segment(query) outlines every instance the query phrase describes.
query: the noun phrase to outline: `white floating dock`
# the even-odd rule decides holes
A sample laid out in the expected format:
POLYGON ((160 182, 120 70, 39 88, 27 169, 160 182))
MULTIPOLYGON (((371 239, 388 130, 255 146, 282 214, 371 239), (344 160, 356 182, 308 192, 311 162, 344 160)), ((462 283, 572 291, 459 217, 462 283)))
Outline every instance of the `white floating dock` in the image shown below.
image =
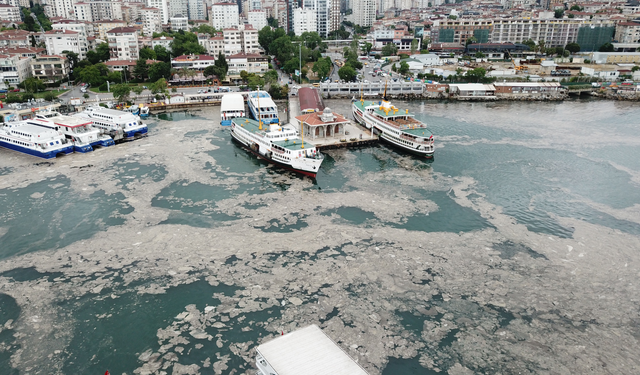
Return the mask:
POLYGON ((257 347, 256 365, 263 375, 368 375, 366 371, 347 354, 316 325, 312 325, 274 339, 257 347))

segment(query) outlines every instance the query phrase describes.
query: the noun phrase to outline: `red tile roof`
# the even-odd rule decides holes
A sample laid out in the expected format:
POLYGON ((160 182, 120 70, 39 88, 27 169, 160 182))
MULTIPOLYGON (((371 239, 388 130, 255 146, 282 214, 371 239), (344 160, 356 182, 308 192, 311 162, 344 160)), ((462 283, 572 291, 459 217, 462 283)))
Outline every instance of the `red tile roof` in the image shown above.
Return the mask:
POLYGON ((349 122, 345 117, 334 112, 335 119, 333 121, 327 122, 322 121, 319 117, 323 112, 314 112, 312 113, 306 114, 296 117, 297 120, 302 121, 307 124, 311 126, 332 124, 343 123, 349 122))

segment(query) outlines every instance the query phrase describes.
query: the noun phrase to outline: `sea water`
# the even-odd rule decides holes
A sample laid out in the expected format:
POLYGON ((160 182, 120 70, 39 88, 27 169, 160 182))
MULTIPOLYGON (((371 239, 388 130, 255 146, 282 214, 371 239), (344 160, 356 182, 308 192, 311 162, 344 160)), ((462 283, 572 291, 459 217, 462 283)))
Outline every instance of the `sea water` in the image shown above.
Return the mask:
MULTIPOLYGON (((521 103, 393 102, 399 109, 408 109, 434 133, 436 149, 434 161, 421 159, 385 145, 329 151, 315 180, 287 172, 261 161, 232 142, 228 130, 220 127, 218 107, 151 117, 149 137, 84 154, 74 154, 47 161, 0 149, 0 367, 8 374, 172 373, 189 374, 255 374, 255 347, 261 343, 309 324, 317 324, 371 374, 500 373, 633 373, 639 370, 638 288, 640 235, 640 110, 634 103, 570 99, 560 103, 521 103)), ((331 109, 350 118, 350 101, 326 100, 331 109)))

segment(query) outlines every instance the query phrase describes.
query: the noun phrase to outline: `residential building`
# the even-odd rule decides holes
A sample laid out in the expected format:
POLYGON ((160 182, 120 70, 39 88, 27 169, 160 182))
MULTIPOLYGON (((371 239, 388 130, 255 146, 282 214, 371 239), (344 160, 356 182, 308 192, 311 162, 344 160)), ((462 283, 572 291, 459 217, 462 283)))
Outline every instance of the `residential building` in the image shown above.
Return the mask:
POLYGON ((173 39, 172 37, 168 37, 163 36, 156 38, 152 39, 152 48, 155 48, 155 46, 159 45, 164 47, 165 49, 170 50, 173 39))
POLYGON ((43 36, 48 55, 64 55, 63 51, 68 51, 76 53, 80 55, 79 37, 77 32, 63 29, 54 29, 44 33, 43 36))
POLYGON ((294 10, 293 18, 294 22, 293 26, 293 30, 296 36, 300 36, 303 32, 317 32, 317 18, 316 11, 311 9, 298 8, 294 10))
POLYGON ((189 20, 202 20, 206 19, 205 3, 204 0, 188 0, 188 16, 189 20))
POLYGON ((107 38, 107 32, 115 28, 124 27, 128 26, 125 21, 119 20, 102 20, 104 21, 94 23, 94 30, 97 35, 97 39, 106 40, 107 38))
POLYGON ((326 0, 331 3, 330 7, 329 18, 329 28, 328 26, 329 33, 336 30, 339 30, 342 22, 341 11, 341 0, 326 0))
POLYGON ((267 26, 267 18, 266 11, 262 10, 253 10, 248 12, 247 16, 248 24, 253 26, 255 29, 260 30, 266 26, 267 26))
POLYGON ((170 18, 170 23, 172 31, 180 31, 178 30, 188 31, 189 29, 188 19, 187 17, 180 14, 178 14, 170 18))
POLYGON ((93 22, 94 21, 92 12, 91 8, 91 4, 83 2, 73 4, 75 19, 79 21, 93 22))
MULTIPOLYGON (((20 0, 0 0, 0 4, 10 5, 11 6, 18 7, 22 6, 20 0)), ((27 2, 27 7, 28 5, 28 0, 27 2)))
POLYGON ((13 47, 24 47, 31 46, 31 37, 36 35, 24 30, 8 30, 6 31, 0 32, 0 46, 13 47))
POLYGON ((198 37, 199 44, 203 46, 207 51, 209 55, 217 57, 220 53, 224 53, 224 48, 225 44, 224 41, 224 37, 222 36, 209 37, 208 34, 199 34, 198 37))
POLYGON ((27 78, 31 76, 31 70, 30 65, 31 57, 20 56, 20 54, 10 54, 0 53, 0 87, 5 89, 9 86, 16 86, 27 78))
POLYGON ((268 69, 268 57, 263 55, 239 53, 240 54, 231 55, 226 57, 228 68, 228 72, 227 72, 229 79, 240 79, 240 72, 244 70, 248 73, 253 73, 263 75, 268 69))
POLYGON ((288 26, 288 20, 287 5, 286 1, 282 0, 277 0, 273 7, 274 17, 278 22, 278 26, 283 28, 286 30, 288 26))
POLYGON ((193 70, 202 71, 208 67, 214 65, 215 61, 215 57, 207 55, 183 55, 175 58, 171 60, 171 64, 172 68, 179 69, 185 68, 193 70))
POLYGON ((80 2, 73 4, 74 15, 76 19, 85 21, 94 22, 104 20, 123 20, 122 3, 114 1, 91 1, 89 2, 80 2))
POLYGON ((145 7, 140 10, 140 17, 142 21, 143 25, 143 31, 144 35, 151 36, 155 32, 159 33, 162 32, 162 14, 160 9, 156 8, 149 7, 145 7))
POLYGON ((224 45, 224 49, 223 54, 226 56, 234 55, 242 52, 243 39, 242 34, 242 30, 238 27, 233 27, 231 28, 227 28, 223 30, 224 45))
POLYGON ((373 0, 352 0, 352 18, 354 23, 364 27, 372 26, 376 18, 376 2, 373 0))
POLYGON ((471 19, 463 18, 454 20, 450 19, 440 20, 431 30, 432 41, 440 43, 452 43, 465 44, 468 39, 475 38, 476 43, 490 43, 493 29, 495 31, 493 20, 471 19))
POLYGON ((303 0, 303 8, 307 10, 311 10, 315 11, 316 19, 316 27, 317 31, 321 37, 326 37, 330 30, 330 16, 332 0, 303 0))
POLYGON ((168 0, 169 6, 169 19, 178 15, 182 16, 187 17, 188 13, 188 1, 186 0, 170 0, 169 2, 168 0))
POLYGON ((74 18, 74 0, 51 0, 51 4, 53 13, 53 16, 67 18, 74 18))
POLYGON ((259 29, 252 27, 252 25, 245 25, 242 31, 242 40, 243 52, 247 54, 260 54, 262 51, 261 47, 258 41, 258 37, 259 29))
POLYGON ((21 57, 34 57, 46 54, 46 48, 30 47, 0 47, 0 54, 8 55, 12 56, 15 55, 21 57))
POLYGON ((147 6, 151 8, 156 8, 160 10, 161 14, 162 24, 168 24, 169 20, 169 11, 168 7, 167 0, 147 0, 147 6))
POLYGON ((55 22, 52 26, 53 30, 66 30, 73 31, 78 33, 78 44, 80 52, 78 52, 80 59, 86 58, 86 53, 91 49, 89 43, 90 30, 94 30, 90 23, 80 22, 72 20, 63 20, 55 22))
POLYGON ((223 29, 233 27, 239 25, 239 9, 237 3, 225 2, 220 3, 216 3, 211 6, 211 13, 210 18, 211 26, 217 29, 223 29))
POLYGON ((120 60, 134 59, 135 60, 139 58, 138 32, 135 28, 127 27, 118 27, 107 32, 107 40, 109 45, 110 55, 111 59, 120 60))
POLYGON ((46 83, 51 83, 65 79, 67 79, 70 72, 70 67, 69 62, 66 57, 54 55, 45 55, 41 56, 37 56, 31 59, 30 63, 31 69, 31 76, 41 80, 46 83))
POLYGON ((619 43, 640 43, 640 23, 634 22, 621 22, 616 25, 615 34, 614 40, 619 43))
POLYGON ((0 4, 0 20, 7 21, 13 21, 11 22, 21 21, 21 18, 20 11, 19 7, 4 4, 0 4))

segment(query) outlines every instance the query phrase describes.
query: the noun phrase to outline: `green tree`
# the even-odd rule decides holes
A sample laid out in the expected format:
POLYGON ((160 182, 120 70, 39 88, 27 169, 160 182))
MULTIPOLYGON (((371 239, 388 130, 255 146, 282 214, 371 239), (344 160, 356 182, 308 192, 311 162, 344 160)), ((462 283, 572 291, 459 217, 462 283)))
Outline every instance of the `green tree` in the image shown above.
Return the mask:
POLYGON ((250 73, 247 78, 247 85, 250 89, 251 90, 256 90, 258 86, 263 87, 264 87, 265 84, 264 79, 258 76, 254 73, 250 73))
POLYGON ((341 79, 348 82, 348 81, 352 81, 356 79, 357 74, 356 70, 348 64, 345 64, 344 66, 339 69, 338 74, 340 78, 341 79))
POLYGON ((274 38, 274 33, 270 26, 264 26, 258 33, 258 42, 263 49, 269 54, 270 54, 270 50, 269 49, 271 42, 273 42, 274 38))
POLYGON ((563 18, 564 13, 564 9, 556 9, 554 12, 554 18, 558 19, 563 18))
POLYGON ((139 52, 139 57, 140 59, 151 60, 155 60, 157 57, 155 50, 148 47, 143 47, 139 52))
POLYGON ((274 70, 268 70, 263 76, 263 78, 265 82, 265 84, 270 85, 277 83, 278 79, 278 75, 276 71, 274 70))
POLYGON ((273 28, 278 28, 278 21, 277 19, 272 17, 268 17, 267 20, 269 26, 273 28))
POLYGON ((56 97, 53 93, 53 92, 48 91, 43 95, 43 99, 50 102, 54 101, 56 98, 56 97))
POLYGON ((632 67, 631 71, 634 72, 638 71, 639 69, 640 71, 640 66, 635 65, 637 66, 632 67))
POLYGON ((580 45, 576 43, 570 43, 565 46, 565 49, 569 51, 573 54, 574 54, 580 51, 580 45))
POLYGON ((578 5, 574 5, 572 6, 571 6, 570 10, 573 11, 579 11, 579 12, 583 11, 584 8, 578 5))
POLYGON ((477 51, 475 55, 476 58, 480 58, 480 59, 485 57, 484 53, 480 52, 482 51, 477 51))
POLYGON ((121 83, 122 79, 123 81, 122 73, 118 71, 113 71, 108 74, 106 78, 108 81, 116 83, 121 83))
POLYGON ((104 83, 106 79, 106 73, 103 77, 100 70, 97 65, 91 65, 81 70, 78 76, 77 76, 80 82, 84 82, 89 84, 94 87, 97 87, 104 83))
POLYGON ((155 82, 162 78, 169 78, 171 75, 171 67, 170 63, 166 62, 157 62, 149 66, 148 73, 149 81, 155 82))
POLYGON ((418 49, 418 45, 419 43, 418 39, 413 39, 411 43, 411 54, 415 54, 418 49))
POLYGON ((529 39, 522 42, 522 44, 524 44, 528 46, 529 48, 529 50, 533 51, 535 49, 536 43, 531 39, 529 39))
POLYGON ((390 42, 391 43, 387 43, 382 49, 382 55, 385 56, 391 56, 396 55, 398 49, 396 45, 394 43, 390 42))
POLYGON ((143 81, 148 78, 148 70, 149 68, 146 62, 146 59, 141 58, 137 60, 137 61, 133 71, 133 76, 137 79, 141 81, 143 81))
POLYGON ((77 53, 70 51, 66 50, 61 52, 67 57, 67 58, 70 64, 70 69, 74 69, 76 66, 79 60, 79 56, 77 53))
POLYGON ((156 45, 154 48, 154 52, 156 53, 156 59, 160 61, 166 62, 170 62, 170 54, 168 50, 164 47, 160 45, 156 45))
POLYGON ((171 43, 171 47, 173 55, 177 57, 177 56, 193 54, 196 55, 205 54, 206 50, 199 43, 197 37, 194 33, 186 32, 182 30, 178 32, 173 34, 173 40, 171 43))
POLYGON ((96 64, 100 62, 100 58, 98 53, 97 52, 93 50, 88 50, 86 56, 86 61, 88 61, 91 65, 96 64))
POLYGON ((398 73, 405 75, 409 72, 409 65, 406 61, 402 61, 400 62, 400 66, 398 69, 398 73))
POLYGON ((373 44, 369 42, 364 42, 361 48, 365 55, 367 55, 370 53, 373 46, 373 44))
POLYGON ((216 29, 213 27, 207 24, 201 24, 201 25, 192 29, 192 32, 202 33, 205 34, 210 34, 208 35, 213 36, 222 31, 216 29))
POLYGON ((88 93, 84 93, 83 96, 84 99, 89 99, 89 97, 90 97, 88 93))
POLYGON ((482 68, 483 67, 480 67, 467 71, 465 76, 469 81, 480 82, 484 82, 486 75, 486 69, 482 68))
POLYGON ((323 53, 326 48, 326 44, 322 40, 321 36, 316 32, 305 32, 301 34, 300 38, 303 42, 306 47, 312 50, 319 48, 323 53))
POLYGON ((614 52, 614 46, 610 43, 605 43, 597 50, 600 52, 614 52))
POLYGON ((142 86, 138 85, 130 87, 132 92, 133 92, 138 96, 143 92, 144 88, 142 86))
POLYGON ((169 95, 168 86, 166 79, 162 78, 160 78, 160 79, 150 84, 149 87, 150 90, 153 95, 161 94, 165 96, 166 98, 169 95))
POLYGON ((287 73, 292 74, 298 69, 300 65, 300 61, 297 57, 293 57, 295 58, 292 58, 287 61, 286 62, 282 68, 283 71, 287 73))
POLYGON ((110 53, 108 43, 105 42, 100 44, 96 47, 96 51, 98 55, 99 58, 99 62, 104 62, 109 60, 110 58, 110 53))
POLYGON ((215 73, 221 81, 225 79, 226 76, 228 71, 228 64, 225 57, 222 53, 223 52, 219 52, 219 54, 214 63, 214 66, 218 69, 216 69, 215 73))
POLYGON ((117 84, 111 86, 111 92, 113 93, 113 97, 118 101, 116 102, 122 103, 128 101, 131 89, 131 87, 127 84, 117 84))
POLYGON ((324 58, 322 58, 315 62, 313 66, 312 71, 316 73, 318 76, 320 80, 324 80, 329 74, 331 70, 332 64, 331 59, 328 57, 324 58))

